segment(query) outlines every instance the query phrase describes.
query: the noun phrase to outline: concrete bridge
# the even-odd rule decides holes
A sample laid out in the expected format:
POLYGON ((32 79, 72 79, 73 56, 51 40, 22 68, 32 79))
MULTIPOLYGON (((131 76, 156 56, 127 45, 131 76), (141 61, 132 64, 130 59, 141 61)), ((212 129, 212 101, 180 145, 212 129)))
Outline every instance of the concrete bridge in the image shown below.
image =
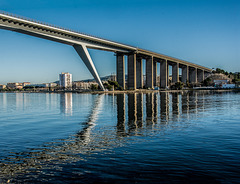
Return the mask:
POLYGON ((142 49, 132 46, 96 37, 51 25, 14 15, 4 12, 0 12, 0 29, 4 29, 53 41, 73 46, 102 90, 104 90, 104 88, 87 48, 109 51, 116 53, 117 70, 117 80, 120 86, 122 86, 125 90, 125 56, 127 56, 127 70, 128 79, 127 83, 128 89, 135 89, 143 87, 143 59, 146 59, 146 80, 145 87, 152 88, 157 85, 157 63, 160 63, 160 88, 167 88, 169 84, 169 66, 172 65, 172 82, 175 83, 179 81, 179 68, 182 68, 182 82, 186 83, 188 81, 192 83, 202 82, 205 78, 205 74, 213 71, 209 68, 205 67, 196 64, 172 57, 142 49))

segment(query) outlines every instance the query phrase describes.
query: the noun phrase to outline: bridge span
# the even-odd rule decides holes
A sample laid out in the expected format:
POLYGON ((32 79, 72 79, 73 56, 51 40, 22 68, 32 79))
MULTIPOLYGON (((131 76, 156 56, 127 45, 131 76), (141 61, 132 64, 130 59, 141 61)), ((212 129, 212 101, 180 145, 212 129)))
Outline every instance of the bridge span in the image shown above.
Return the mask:
POLYGON ((21 17, 4 12, 0 12, 0 29, 4 29, 53 41, 73 46, 76 51, 83 61, 94 78, 103 91, 104 87, 100 79, 99 75, 88 51, 88 48, 108 51, 116 53, 117 70, 117 81, 125 90, 125 56, 127 56, 127 61, 128 69, 127 73, 128 77, 127 83, 128 89, 132 89, 143 88, 143 64, 142 60, 146 59, 146 78, 145 87, 152 88, 157 85, 157 63, 160 63, 160 88, 167 88, 169 84, 169 65, 172 65, 172 82, 174 83, 179 82, 179 68, 182 68, 182 82, 186 83, 188 81, 191 83, 203 82, 206 74, 213 71, 209 68, 179 59, 154 52, 142 49, 132 46, 85 34, 66 29, 21 17))

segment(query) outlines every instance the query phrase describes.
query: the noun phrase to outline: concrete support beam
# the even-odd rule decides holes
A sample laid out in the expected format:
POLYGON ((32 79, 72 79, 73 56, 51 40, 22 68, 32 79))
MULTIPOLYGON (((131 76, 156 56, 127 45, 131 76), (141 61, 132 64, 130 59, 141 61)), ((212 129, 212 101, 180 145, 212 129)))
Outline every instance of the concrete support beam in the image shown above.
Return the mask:
POLYGON ((130 54, 128 57, 128 89, 132 89, 135 90, 136 88, 136 54, 130 54))
POLYGON ((153 61, 153 86, 157 86, 157 62, 155 61, 153 61))
POLYGON ((188 80, 189 82, 189 70, 188 66, 183 66, 182 69, 182 82, 186 84, 187 82, 188 80))
POLYGON ((197 68, 189 68, 189 82, 192 83, 197 83, 197 68))
POLYGON ((163 60, 162 62, 161 60, 160 67, 160 87, 162 88, 166 88, 168 85, 169 76, 168 76, 169 74, 168 69, 168 65, 167 60, 163 60))
POLYGON ((142 70, 143 72, 142 67, 142 58, 137 58, 136 67, 136 74, 137 80, 136 78, 137 82, 137 88, 143 88, 143 74, 142 70))
POLYGON ((90 72, 96 81, 99 85, 102 90, 105 90, 100 78, 97 71, 91 58, 86 46, 84 45, 75 45, 73 46, 76 51, 81 58, 84 63, 87 67, 90 72))
POLYGON ((172 82, 175 83, 179 82, 179 63, 174 63, 172 66, 172 82))
POLYGON ((124 54, 120 53, 117 53, 117 73, 116 71, 117 75, 117 81, 120 86, 125 90, 125 61, 124 54))
POLYGON ((146 87, 149 88, 153 88, 153 57, 150 57, 146 59, 146 87))
POLYGON ((204 70, 198 69, 197 72, 197 80, 199 83, 203 81, 205 77, 204 74, 204 70))

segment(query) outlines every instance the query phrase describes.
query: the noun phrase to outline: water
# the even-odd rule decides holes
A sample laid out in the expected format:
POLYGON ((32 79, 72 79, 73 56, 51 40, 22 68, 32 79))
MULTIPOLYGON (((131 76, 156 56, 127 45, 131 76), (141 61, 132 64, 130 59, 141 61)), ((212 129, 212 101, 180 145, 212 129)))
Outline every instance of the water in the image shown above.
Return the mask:
POLYGON ((240 92, 191 92, 189 93, 163 93, 103 95, 77 94, 68 93, 64 94, 14 93, 0 93, 0 183, 130 183, 240 183, 240 92))

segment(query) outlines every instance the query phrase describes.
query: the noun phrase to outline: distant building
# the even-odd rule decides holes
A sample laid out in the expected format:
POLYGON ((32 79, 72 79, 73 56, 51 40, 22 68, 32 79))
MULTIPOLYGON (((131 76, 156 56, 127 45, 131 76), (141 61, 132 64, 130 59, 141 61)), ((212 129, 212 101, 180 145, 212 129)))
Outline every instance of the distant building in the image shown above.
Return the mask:
POLYGON ((23 88, 22 83, 7 83, 7 88, 12 89, 22 89, 23 88))
POLYGON ((68 88, 72 88, 72 74, 68 73, 61 72, 63 73, 59 74, 59 81, 60 87, 68 88))
POLYGON ((55 83, 44 83, 44 85, 43 83, 44 87, 54 87, 58 85, 55 83))
POLYGON ((91 85, 98 85, 98 83, 94 82, 90 82, 76 81, 77 82, 73 82, 73 88, 76 89, 82 89, 83 90, 92 88, 91 87, 91 85))
POLYGON ((1 85, 0 83, 0 90, 7 88, 6 87, 6 85, 1 85))
POLYGON ((23 87, 26 86, 28 86, 32 84, 29 82, 24 82, 22 83, 21 83, 23 87))

